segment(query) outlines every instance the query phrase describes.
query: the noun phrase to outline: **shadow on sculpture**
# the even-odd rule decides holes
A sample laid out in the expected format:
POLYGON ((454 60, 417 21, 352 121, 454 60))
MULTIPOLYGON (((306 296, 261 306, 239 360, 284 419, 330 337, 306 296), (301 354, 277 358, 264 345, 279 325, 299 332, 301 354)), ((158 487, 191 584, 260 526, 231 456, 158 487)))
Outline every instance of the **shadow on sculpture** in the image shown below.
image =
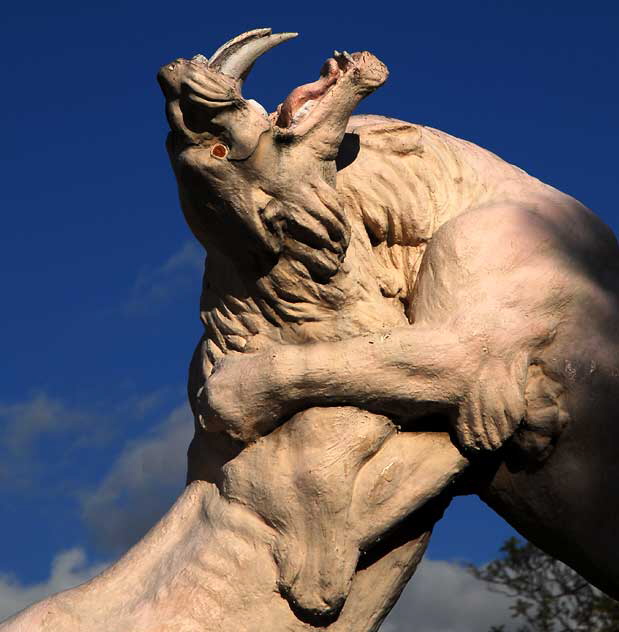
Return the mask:
POLYGON ((259 55, 294 36, 257 29, 229 41, 212 56, 170 62, 158 73, 171 130, 167 143, 185 217, 208 254, 200 309, 205 331, 190 365, 189 396, 197 425, 189 452, 188 489, 168 514, 123 560, 89 583, 36 604, 2 626, 7 632, 21 630, 376 630, 421 560, 433 526, 455 493, 477 493, 527 538, 567 563, 612 596, 619 597, 619 556, 615 550, 618 452, 615 425, 619 396, 619 251, 613 234, 583 205, 479 147, 430 128, 376 116, 351 117, 356 104, 387 80, 387 68, 370 53, 337 53, 323 65, 318 81, 296 88, 272 115, 241 95, 242 82, 259 55))

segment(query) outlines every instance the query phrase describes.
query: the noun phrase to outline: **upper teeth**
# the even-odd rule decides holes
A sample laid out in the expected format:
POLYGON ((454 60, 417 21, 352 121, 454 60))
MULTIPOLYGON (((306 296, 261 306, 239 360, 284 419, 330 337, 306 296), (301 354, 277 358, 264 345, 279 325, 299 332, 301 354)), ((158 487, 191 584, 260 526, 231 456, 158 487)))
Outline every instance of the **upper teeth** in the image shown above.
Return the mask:
POLYGON ((333 57, 336 59, 343 57, 345 59, 349 62, 353 63, 355 61, 354 60, 351 54, 347 51, 339 52, 341 51, 335 50, 333 52, 333 57))
POLYGON ((316 102, 316 99, 310 99, 304 104, 299 109, 293 116, 293 122, 297 122, 301 118, 313 107, 316 102))

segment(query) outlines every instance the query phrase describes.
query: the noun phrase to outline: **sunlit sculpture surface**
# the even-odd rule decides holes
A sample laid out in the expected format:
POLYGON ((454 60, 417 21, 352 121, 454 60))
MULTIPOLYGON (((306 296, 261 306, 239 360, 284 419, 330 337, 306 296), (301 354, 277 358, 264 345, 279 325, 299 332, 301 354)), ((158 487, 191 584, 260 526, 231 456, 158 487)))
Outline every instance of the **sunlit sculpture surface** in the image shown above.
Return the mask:
POLYGON ((90 582, 36 604, 5 624, 2 631, 189 631, 323 630, 364 632, 377 629, 421 559, 433 527, 454 494, 476 493, 524 535, 615 597, 619 597, 619 554, 616 547, 619 452, 615 419, 619 408, 619 252, 614 234, 582 204, 473 144, 426 127, 376 116, 350 116, 359 102, 387 80, 387 68, 370 53, 336 53, 322 67, 318 81, 296 88, 272 115, 240 93, 243 80, 260 54, 293 36, 259 28, 229 41, 212 56, 175 60, 159 72, 171 131, 167 144, 186 220, 208 253, 201 304, 205 332, 191 362, 189 394, 197 426, 189 452, 188 489, 162 521, 118 563, 90 582))

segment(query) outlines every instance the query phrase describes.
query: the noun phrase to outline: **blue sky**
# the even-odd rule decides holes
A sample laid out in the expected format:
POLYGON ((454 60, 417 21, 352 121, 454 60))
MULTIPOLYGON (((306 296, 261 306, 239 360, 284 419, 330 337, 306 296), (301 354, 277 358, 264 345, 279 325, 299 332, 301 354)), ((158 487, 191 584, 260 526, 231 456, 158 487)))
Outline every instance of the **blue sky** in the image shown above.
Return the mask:
MULTIPOLYGON (((208 55, 226 39, 252 27, 270 26, 279 31, 299 31, 301 37, 273 51, 257 64, 243 91, 272 110, 294 86, 314 79, 331 50, 370 50, 386 62, 392 74, 386 85, 361 105, 361 110, 424 123, 477 143, 583 201, 618 232, 617 186, 619 5, 615 2, 524 2, 373 3, 313 3, 306 13, 290 3, 57 3, 23 2, 4 7, 0 41, 3 63, 3 151, 0 199, 4 220, 0 258, 2 371, 0 402, 0 615, 9 614, 10 604, 81 579, 121 553, 165 510, 183 487, 184 450, 192 431, 184 394, 187 365, 199 333, 198 300, 202 255, 182 220, 164 145, 166 125, 155 74, 159 66, 178 56, 208 55)), ((474 499, 461 499, 438 526, 428 555, 434 560, 481 562, 491 558, 512 530, 474 499)))

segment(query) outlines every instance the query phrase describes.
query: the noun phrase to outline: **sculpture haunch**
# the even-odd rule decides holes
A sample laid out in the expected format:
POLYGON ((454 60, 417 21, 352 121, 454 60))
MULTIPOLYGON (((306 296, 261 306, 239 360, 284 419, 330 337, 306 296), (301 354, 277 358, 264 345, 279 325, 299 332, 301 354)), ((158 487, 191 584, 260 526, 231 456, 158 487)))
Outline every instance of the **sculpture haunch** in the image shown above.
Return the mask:
POLYGON ((455 493, 477 493, 526 536, 615 597, 619 596, 619 555, 616 551, 618 458, 615 417, 619 402, 619 251, 613 234, 583 205, 476 146, 429 128, 375 116, 350 117, 358 102, 384 82, 388 71, 371 53, 337 54, 323 65, 319 81, 297 88, 271 116, 241 94, 242 81, 259 55, 293 36, 259 28, 229 41, 212 56, 173 61, 159 71, 171 130, 167 144, 187 222, 209 253, 200 310, 206 331, 191 362, 189 391, 197 429, 189 451, 188 488, 166 517, 115 566, 85 585, 47 599, 7 622, 1 630, 184 630, 376 630, 423 555, 432 527, 455 493))

